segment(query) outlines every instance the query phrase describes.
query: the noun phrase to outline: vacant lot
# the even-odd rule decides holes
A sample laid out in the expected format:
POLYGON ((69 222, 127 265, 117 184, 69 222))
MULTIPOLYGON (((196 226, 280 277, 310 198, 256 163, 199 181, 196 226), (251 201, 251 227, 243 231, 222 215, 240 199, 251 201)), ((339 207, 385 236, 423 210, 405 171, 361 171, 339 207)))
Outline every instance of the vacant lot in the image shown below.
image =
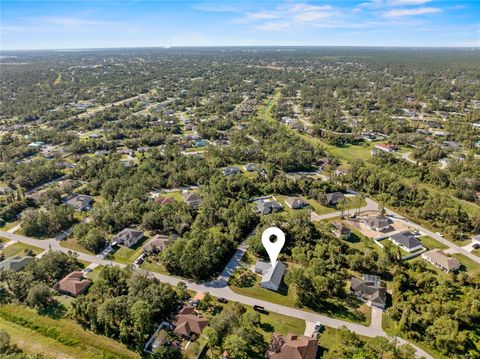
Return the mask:
POLYGON ((35 254, 39 254, 44 251, 43 249, 25 244, 23 243, 16 243, 7 247, 3 250, 3 254, 7 257, 20 256, 24 255, 25 251, 28 250, 32 250, 35 254))
POLYGON ((35 310, 22 306, 4 305, 0 307, 0 328, 5 330, 10 334, 12 342, 28 353, 43 353, 48 356, 54 358, 78 358, 82 359, 99 358, 141 358, 138 354, 131 351, 121 344, 109 338, 95 334, 95 333, 85 330, 73 321, 68 319, 53 319, 45 315, 40 315, 35 310))

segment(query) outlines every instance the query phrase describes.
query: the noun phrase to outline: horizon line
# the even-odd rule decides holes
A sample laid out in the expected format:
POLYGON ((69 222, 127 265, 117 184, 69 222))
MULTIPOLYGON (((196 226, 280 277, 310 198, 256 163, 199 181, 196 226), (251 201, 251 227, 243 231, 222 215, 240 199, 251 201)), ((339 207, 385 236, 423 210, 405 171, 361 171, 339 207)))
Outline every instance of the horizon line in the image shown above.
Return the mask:
POLYGON ((398 45, 196 45, 174 46, 162 46, 133 46, 99 47, 60 48, 42 48, 34 49, 36 48, 26 49, 0 49, 0 52, 44 51, 82 51, 103 50, 126 49, 172 49, 195 48, 394 48, 417 49, 480 49, 480 45, 466 46, 432 46, 398 45))

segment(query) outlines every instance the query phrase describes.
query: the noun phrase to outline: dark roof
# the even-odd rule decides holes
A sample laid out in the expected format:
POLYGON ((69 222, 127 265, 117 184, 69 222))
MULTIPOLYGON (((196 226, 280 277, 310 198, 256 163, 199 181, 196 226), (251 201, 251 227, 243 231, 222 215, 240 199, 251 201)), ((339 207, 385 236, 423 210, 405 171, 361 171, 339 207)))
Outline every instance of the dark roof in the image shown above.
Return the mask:
POLYGON ((421 245, 422 245, 422 243, 416 239, 414 235, 410 232, 406 231, 405 232, 401 232, 390 236, 391 239, 403 246, 409 249, 417 247, 421 245))
POLYGON ((373 282, 366 280, 362 280, 352 277, 350 286, 352 291, 360 295, 366 300, 383 305, 387 304, 386 303, 386 289, 380 286, 376 286, 373 282))
POLYGON ((366 220, 367 225, 371 226, 369 227, 381 228, 388 227, 390 224, 389 219, 383 216, 374 216, 376 217, 371 217, 367 219, 366 220))
POLYGON ((327 203, 331 204, 335 204, 339 202, 340 200, 340 199, 344 198, 344 195, 342 193, 338 192, 333 192, 331 193, 327 193, 326 196, 327 203))

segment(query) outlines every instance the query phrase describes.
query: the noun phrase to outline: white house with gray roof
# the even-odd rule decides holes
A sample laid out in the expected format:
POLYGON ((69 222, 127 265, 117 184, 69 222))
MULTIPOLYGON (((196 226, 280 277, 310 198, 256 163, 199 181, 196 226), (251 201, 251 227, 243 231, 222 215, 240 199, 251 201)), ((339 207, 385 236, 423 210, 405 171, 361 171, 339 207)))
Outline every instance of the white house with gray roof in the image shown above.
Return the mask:
POLYGON ((286 271, 286 266, 283 262, 277 261, 277 262, 274 268, 272 268, 270 263, 263 262, 258 260, 255 269, 258 274, 257 269, 261 270, 262 277, 260 285, 264 288, 275 291, 278 291, 284 275, 286 271))

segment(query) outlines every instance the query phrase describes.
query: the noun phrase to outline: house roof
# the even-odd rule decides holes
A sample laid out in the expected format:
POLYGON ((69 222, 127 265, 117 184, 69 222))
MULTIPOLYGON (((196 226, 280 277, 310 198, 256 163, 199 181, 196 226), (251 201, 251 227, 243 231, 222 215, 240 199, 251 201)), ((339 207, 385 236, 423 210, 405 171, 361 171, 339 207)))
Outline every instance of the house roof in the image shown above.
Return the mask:
POLYGON ((271 213, 271 212, 283 209, 282 205, 279 203, 275 201, 258 201, 257 203, 256 201, 256 206, 257 210, 263 213, 271 213))
POLYGON ((315 359, 316 357, 318 345, 318 340, 314 338, 305 336, 298 336, 293 334, 289 334, 286 336, 279 334, 274 334, 271 341, 277 341, 279 345, 279 348, 272 349, 271 347, 267 353, 267 357, 271 359, 315 359))
POLYGON ((341 235, 350 234, 351 232, 351 230, 346 226, 342 223, 338 222, 335 222, 333 223, 336 229, 340 234, 341 235))
POLYGON ((376 286, 373 282, 366 280, 362 280, 352 277, 351 280, 351 290, 360 295, 365 299, 379 304, 386 305, 386 289, 380 286, 376 286))
POLYGON ((194 314, 194 308, 186 306, 182 309, 173 324, 175 328, 174 332, 179 335, 188 336, 195 334, 200 335, 203 330, 209 323, 207 319, 194 314))
POLYGON ((455 270, 460 267, 460 263, 457 259, 452 257, 448 257, 441 249, 434 249, 424 253, 423 256, 428 258, 433 261, 433 262, 450 271, 455 270))
POLYGON ((0 272, 4 271, 9 270, 17 271, 24 268, 29 262, 33 260, 33 257, 29 256, 22 257, 16 256, 15 257, 11 257, 4 260, 4 261, 0 262, 0 272))
POLYGON ((147 251, 160 250, 164 250, 166 247, 170 242, 170 240, 168 236, 162 235, 155 235, 149 242, 144 245, 144 250, 147 251))
POLYGON ((403 246, 409 249, 415 248, 422 245, 422 243, 416 239, 414 235, 411 232, 405 231, 390 236, 391 239, 403 246))
POLYGON ((141 231, 129 228, 125 228, 120 232, 112 238, 112 240, 120 244, 125 242, 125 240, 129 240, 133 238, 136 239, 136 238, 140 238, 143 236, 143 232, 141 231))
POLYGON ((285 200, 285 201, 289 207, 294 208, 302 207, 307 205, 308 204, 305 200, 300 197, 287 197, 285 200))
POLYGON ((83 272, 79 271, 74 271, 67 275, 60 281, 58 286, 61 291, 69 293, 76 296, 84 292, 88 287, 91 283, 89 280, 83 279, 83 272))
POLYGON ((286 270, 286 266, 283 262, 279 261, 278 261, 273 269, 271 268, 265 272, 262 276, 262 283, 266 282, 270 282, 278 286, 279 286, 281 282, 286 270))
POLYGON ((383 216, 374 216, 376 217, 371 217, 366 219, 366 223, 371 227, 380 228, 388 227, 390 224, 389 219, 383 216))
POLYGON ((175 198, 173 197, 158 197, 154 200, 161 205, 173 204, 175 202, 175 198))
POLYGON ((326 199, 328 203, 337 203, 340 199, 344 197, 344 195, 340 192, 333 192, 331 193, 327 193, 326 195, 326 199))
POLYGON ((187 192, 183 192, 182 195, 185 201, 188 202, 200 200, 202 199, 199 193, 198 192, 186 191, 187 192))
POLYGON ((66 201, 66 204, 76 208, 82 208, 88 206, 93 202, 93 198, 92 196, 80 194, 73 197, 72 197, 66 201))

